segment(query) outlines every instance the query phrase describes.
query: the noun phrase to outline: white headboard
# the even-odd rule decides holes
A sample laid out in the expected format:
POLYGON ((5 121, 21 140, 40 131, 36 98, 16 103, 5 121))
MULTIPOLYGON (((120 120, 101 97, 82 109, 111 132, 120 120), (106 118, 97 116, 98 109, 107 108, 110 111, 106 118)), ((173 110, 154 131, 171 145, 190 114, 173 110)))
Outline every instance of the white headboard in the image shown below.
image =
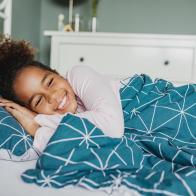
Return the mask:
POLYGON ((3 0, 0 4, 0 19, 3 19, 3 33, 6 34, 11 35, 11 26, 12 10, 12 0, 3 0))

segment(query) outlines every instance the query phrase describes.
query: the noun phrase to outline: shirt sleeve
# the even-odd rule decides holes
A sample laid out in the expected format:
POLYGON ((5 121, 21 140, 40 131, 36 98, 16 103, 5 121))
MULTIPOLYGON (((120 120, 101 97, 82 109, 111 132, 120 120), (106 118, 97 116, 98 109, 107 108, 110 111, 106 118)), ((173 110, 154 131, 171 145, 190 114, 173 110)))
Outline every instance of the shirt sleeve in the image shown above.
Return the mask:
POLYGON ((40 152, 38 153, 42 153, 50 139, 53 134, 54 134, 55 130, 49 127, 42 126, 44 127, 39 127, 36 132, 34 138, 33 142, 33 146, 40 152))
POLYGON ((56 129, 62 119, 66 114, 59 114, 49 115, 43 114, 39 114, 35 116, 34 119, 40 126, 48 127, 52 129, 56 129))
POLYGON ((71 85, 75 93, 81 100, 86 108, 86 112, 77 113, 76 116, 82 117, 87 119, 97 126, 99 128, 108 136, 117 138, 122 136, 124 132, 124 126, 123 113, 119 101, 112 88, 109 78, 103 75, 98 73, 91 68, 87 66, 74 66, 68 73, 67 78, 71 85))
POLYGON ((41 153, 45 148, 51 137, 53 135, 57 128, 64 115, 57 114, 53 115, 52 115, 39 114, 35 116, 34 119, 40 126, 37 130, 34 136, 34 139, 33 144, 36 149, 41 153))

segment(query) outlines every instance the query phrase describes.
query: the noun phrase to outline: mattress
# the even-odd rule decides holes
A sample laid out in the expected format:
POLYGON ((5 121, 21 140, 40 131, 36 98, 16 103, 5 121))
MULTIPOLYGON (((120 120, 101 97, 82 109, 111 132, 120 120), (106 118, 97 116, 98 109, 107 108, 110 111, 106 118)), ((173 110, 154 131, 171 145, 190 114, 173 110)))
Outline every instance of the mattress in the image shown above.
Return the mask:
MULTIPOLYGON (((24 183, 20 177, 21 174, 27 169, 34 168, 36 163, 36 161, 19 162, 15 162, 0 160, 0 196, 33 196, 37 195, 48 196, 74 196, 79 195, 92 196, 107 196, 108 194, 100 190, 92 191, 86 190, 82 188, 76 187, 65 187, 60 189, 48 188, 42 188, 34 184, 28 184, 24 183)), ((117 191, 113 192, 114 193, 110 196, 136 196, 140 195, 136 192, 132 190, 123 187, 117 191)))

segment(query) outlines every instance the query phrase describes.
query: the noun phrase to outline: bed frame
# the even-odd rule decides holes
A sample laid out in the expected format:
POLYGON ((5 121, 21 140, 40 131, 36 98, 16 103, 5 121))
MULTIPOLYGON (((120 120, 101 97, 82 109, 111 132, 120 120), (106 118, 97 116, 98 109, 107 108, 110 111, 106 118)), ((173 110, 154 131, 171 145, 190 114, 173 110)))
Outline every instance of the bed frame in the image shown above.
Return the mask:
POLYGON ((11 27, 12 11, 12 0, 3 0, 0 4, 0 19, 3 19, 3 31, 2 33, 4 34, 11 35, 11 27))

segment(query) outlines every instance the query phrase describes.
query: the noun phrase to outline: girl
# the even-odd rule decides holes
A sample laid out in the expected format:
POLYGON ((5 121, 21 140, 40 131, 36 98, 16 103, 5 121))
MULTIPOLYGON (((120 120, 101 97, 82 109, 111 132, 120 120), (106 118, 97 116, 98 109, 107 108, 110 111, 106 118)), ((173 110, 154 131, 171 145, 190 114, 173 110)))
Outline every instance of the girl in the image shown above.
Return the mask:
POLYGON ((113 137, 120 137, 123 135, 124 127, 123 113, 121 107, 119 90, 120 86, 120 82, 99 74, 87 66, 76 66, 66 73, 65 77, 60 76, 57 72, 39 62, 34 60, 35 51, 30 44, 25 41, 18 41, 3 37, 0 43, 0 94, 4 97, 0 99, 0 106, 4 107, 19 121, 29 134, 34 137, 34 146, 37 147, 40 152, 42 152, 64 115, 68 113, 72 113, 80 117, 88 119, 90 121, 103 131, 107 135, 113 137))

